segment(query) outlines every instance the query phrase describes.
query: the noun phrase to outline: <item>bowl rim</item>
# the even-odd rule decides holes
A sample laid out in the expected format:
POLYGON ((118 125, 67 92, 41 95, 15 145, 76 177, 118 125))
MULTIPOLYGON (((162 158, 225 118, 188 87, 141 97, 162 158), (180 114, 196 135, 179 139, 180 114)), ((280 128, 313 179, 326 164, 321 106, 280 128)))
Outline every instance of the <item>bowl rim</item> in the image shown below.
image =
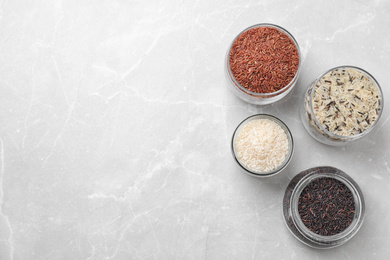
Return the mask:
POLYGON ((301 70, 302 64, 302 58, 301 51, 299 45, 297 41, 291 33, 282 27, 271 23, 259 23, 246 28, 239 33, 233 40, 228 49, 226 56, 226 68, 230 79, 232 83, 245 93, 257 97, 264 97, 264 98, 276 96, 284 92, 292 86, 294 86, 294 84, 297 80, 299 76, 301 70), (233 45, 238 37, 243 33, 251 29, 258 28, 261 27, 269 27, 274 28, 285 34, 292 40, 296 47, 298 51, 299 62, 297 71, 294 77, 287 85, 280 89, 276 91, 268 93, 260 93, 251 91, 241 85, 235 78, 231 70, 229 59, 231 50, 233 45))
POLYGON ((320 128, 320 130, 334 139, 341 139, 345 140, 356 139, 362 137, 371 131, 378 122, 382 114, 384 106, 384 100, 382 88, 378 82, 370 73, 363 69, 359 67, 351 65, 341 65, 332 68, 319 75, 309 87, 313 84, 313 88, 310 94, 310 112, 316 125, 320 128), (381 100, 380 110, 377 118, 373 124, 367 129, 361 133, 355 135, 347 136, 338 135, 331 132, 326 129, 318 120, 314 113, 313 102, 312 103, 314 93, 315 91, 315 87, 320 80, 327 74, 332 71, 338 69, 342 68, 351 68, 357 70, 361 72, 370 78, 375 84, 378 89, 380 95, 379 99, 381 100))
POLYGON ((259 177, 268 177, 273 176, 279 173, 287 167, 291 160, 293 156, 294 150, 294 141, 293 136, 290 130, 286 124, 281 120, 275 116, 268 114, 255 114, 248 117, 241 121, 235 129, 232 136, 231 141, 231 150, 233 157, 242 170, 246 173, 252 176, 259 177), (254 120, 257 119, 266 119, 271 120, 279 125, 283 129, 286 134, 288 142, 289 147, 286 156, 285 160, 278 167, 271 171, 265 172, 256 172, 246 168, 239 160, 236 155, 235 148, 235 139, 242 127, 246 125, 250 121, 254 120))

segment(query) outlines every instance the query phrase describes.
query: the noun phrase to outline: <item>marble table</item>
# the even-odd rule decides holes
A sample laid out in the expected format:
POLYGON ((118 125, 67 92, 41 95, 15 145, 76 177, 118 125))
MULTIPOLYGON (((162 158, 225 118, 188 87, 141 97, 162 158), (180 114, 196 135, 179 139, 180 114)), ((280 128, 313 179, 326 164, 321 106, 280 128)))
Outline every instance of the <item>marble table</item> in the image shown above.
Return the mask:
POLYGON ((386 77, 390 75, 390 2, 385 0, 325 1, 201 1, 49 0, 43 1, 5 0, 0 3, 0 259, 284 259, 386 259, 390 254, 390 134, 390 109, 386 102, 390 92, 386 77), (362 228, 352 240, 340 247, 328 250, 317 250, 307 247, 292 236, 282 218, 282 198, 289 181, 300 171, 319 165, 334 166, 348 173, 360 185, 366 200, 366 217, 362 228), (298 113, 304 91, 312 80, 327 69, 346 64, 358 66, 372 73, 382 86, 385 98, 385 110, 376 129, 362 140, 345 147, 330 147, 317 142, 305 131, 298 113), (223 66, 226 51, 233 38, 244 28, 262 22, 273 23, 284 27, 296 37, 303 55, 302 71, 296 87, 287 97, 272 105, 256 106, 245 103, 233 95, 227 87, 223 66), (294 156, 288 167, 279 175, 263 180, 243 174, 233 160, 229 146, 232 133, 239 122, 256 113, 269 113, 282 119, 290 128, 296 143, 294 156))

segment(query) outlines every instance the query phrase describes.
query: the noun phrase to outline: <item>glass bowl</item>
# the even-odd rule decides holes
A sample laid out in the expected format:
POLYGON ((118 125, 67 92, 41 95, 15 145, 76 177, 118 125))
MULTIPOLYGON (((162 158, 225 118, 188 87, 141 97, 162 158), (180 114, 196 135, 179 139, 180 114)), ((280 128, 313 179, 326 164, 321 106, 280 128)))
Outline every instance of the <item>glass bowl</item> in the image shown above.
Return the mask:
POLYGON ((290 161, 293 155, 294 146, 293 137, 288 127, 279 119, 271 115, 263 114, 256 114, 245 119, 238 125, 233 134, 231 141, 231 148, 232 154, 235 160, 241 169, 246 173, 252 176, 257 177, 267 177, 275 175, 280 172, 285 168, 286 168, 290 161), (257 119, 267 119, 272 121, 276 123, 285 133, 287 137, 288 144, 288 148, 287 153, 283 161, 274 170, 262 172, 254 171, 250 169, 240 162, 236 155, 235 144, 236 139, 242 128, 249 122, 257 119))
POLYGON ((327 166, 315 167, 304 171, 295 176, 290 182, 286 190, 283 201, 283 215, 288 228, 297 239, 310 247, 322 249, 337 247, 349 241, 358 231, 363 223, 365 212, 365 205, 362 192, 357 183, 348 175, 344 172, 336 168, 327 166), (333 178, 343 183, 351 192, 354 199, 355 207, 355 212, 351 224, 344 230, 337 234, 329 236, 323 236, 315 233, 307 228, 302 221, 298 212, 298 201, 302 191, 309 183, 316 179, 322 177, 333 178))
POLYGON ((375 126, 379 120, 381 116, 383 109, 384 102, 383 101, 383 93, 381 88, 379 84, 373 76, 366 71, 360 68, 353 66, 346 65, 333 68, 323 73, 319 76, 313 81, 305 92, 302 104, 300 110, 301 119, 306 130, 312 137, 318 141, 327 145, 336 146, 342 146, 348 144, 361 138, 369 133, 375 126), (378 90, 379 94, 379 104, 380 108, 378 112, 377 110, 378 115, 376 121, 372 123, 370 127, 362 132, 351 136, 344 136, 335 134, 329 131, 322 125, 314 114, 313 101, 314 88, 325 75, 337 69, 339 70, 348 69, 353 69, 360 72, 374 83, 378 90))
POLYGON ((247 28, 237 35, 232 42, 229 47, 226 55, 225 62, 225 73, 227 78, 228 84, 233 93, 241 99, 249 103, 257 105, 264 105, 273 103, 281 99, 287 95, 295 86, 299 76, 301 68, 302 59, 300 49, 298 44, 294 37, 286 30, 283 28, 274 24, 262 23, 247 28), (251 29, 262 27, 267 27, 276 29, 290 38, 295 45, 298 51, 299 63, 297 71, 294 78, 285 86, 277 91, 269 93, 259 93, 251 91, 242 86, 236 79, 233 74, 230 65, 229 59, 231 50, 237 38, 243 33, 251 29))

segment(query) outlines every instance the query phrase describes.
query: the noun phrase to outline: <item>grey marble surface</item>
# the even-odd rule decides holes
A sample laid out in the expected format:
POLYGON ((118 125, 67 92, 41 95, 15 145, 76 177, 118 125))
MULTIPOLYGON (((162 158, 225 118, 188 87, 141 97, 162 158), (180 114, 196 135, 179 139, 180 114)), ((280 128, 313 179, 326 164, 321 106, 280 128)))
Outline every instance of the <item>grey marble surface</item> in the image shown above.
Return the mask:
POLYGON ((1 0, 0 8, 0 259, 267 259, 386 259, 390 254, 390 136, 390 106, 386 102, 390 95, 387 77, 390 73, 390 2, 385 0, 327 1, 203 1, 48 0, 44 1, 1 0), (282 218, 282 198, 289 181, 300 171, 318 165, 329 165, 342 169, 355 179, 363 191, 366 202, 366 219, 359 233, 345 245, 331 250, 314 250, 302 244, 291 235, 282 218), (305 130, 300 120, 298 110, 304 90, 315 77, 329 68, 346 64, 358 66, 372 73, 382 86, 385 98, 385 109, 377 128, 362 140, 346 147, 329 147, 314 141, 305 130), (250 105, 238 99, 228 90, 223 68, 225 53, 233 38, 244 28, 262 22, 273 23, 284 27, 296 37, 304 56, 301 74, 296 87, 289 96, 275 104, 264 106, 250 105), (263 112, 277 116, 289 126, 295 139, 295 154, 289 166, 279 175, 266 179, 257 179, 243 174, 232 159, 229 143, 234 129, 241 120, 253 114, 263 112))

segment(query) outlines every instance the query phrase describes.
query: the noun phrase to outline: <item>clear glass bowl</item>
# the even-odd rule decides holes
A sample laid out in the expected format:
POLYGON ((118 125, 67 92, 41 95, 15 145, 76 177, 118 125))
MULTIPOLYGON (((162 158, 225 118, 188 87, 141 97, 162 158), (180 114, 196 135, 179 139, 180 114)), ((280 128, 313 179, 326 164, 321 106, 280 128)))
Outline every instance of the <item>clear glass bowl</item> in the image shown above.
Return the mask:
POLYGON ((265 105, 273 103, 281 99, 287 95, 295 86, 299 76, 301 68, 302 61, 301 52, 298 44, 294 37, 286 30, 279 26, 272 24, 262 23, 247 28, 237 35, 232 42, 229 47, 225 59, 225 72, 230 88, 236 96, 249 103, 257 105, 265 105), (274 28, 287 35, 294 43, 298 51, 299 57, 299 63, 297 71, 294 78, 290 82, 290 83, 281 89, 277 91, 270 93, 259 93, 251 91, 242 86, 235 78, 231 70, 229 60, 231 49, 234 43, 239 36, 243 33, 251 29, 260 27, 267 27, 274 28))
POLYGON ((381 88, 379 84, 373 76, 366 71, 360 68, 353 66, 345 65, 343 66, 335 67, 323 73, 315 79, 313 83, 307 89, 304 94, 303 101, 300 110, 301 119, 306 130, 312 137, 318 141, 327 145, 336 146, 342 146, 348 144, 361 138, 369 133, 375 126, 379 120, 383 111, 383 93, 381 88), (343 136, 335 134, 329 131, 320 124, 314 113, 313 102, 313 95, 314 93, 313 88, 316 86, 320 79, 328 73, 336 69, 347 69, 350 68, 360 71, 362 73, 374 82, 378 89, 381 109, 380 110, 376 121, 372 124, 370 128, 362 132, 362 133, 351 136, 343 136))
POLYGON ((246 173, 252 176, 259 177, 267 177, 275 175, 280 172, 285 168, 286 168, 290 161, 293 155, 294 145, 293 138, 291 133, 288 127, 279 119, 271 115, 263 114, 256 114, 245 119, 238 125, 233 134, 231 142, 231 146, 232 154, 235 160, 241 169, 246 173), (284 160, 278 167, 271 171, 263 172, 256 172, 249 169, 239 161, 236 155, 235 148, 234 144, 239 133, 244 126, 249 122, 257 119, 267 119, 271 120, 279 125, 284 131, 287 137, 288 143, 288 151, 286 156, 284 160))
POLYGON ((324 166, 309 169, 298 174, 291 180, 286 190, 283 201, 283 215, 288 228, 297 239, 310 247, 322 249, 337 247, 345 243, 353 237, 358 231, 363 223, 365 212, 365 205, 362 191, 354 180, 344 172, 333 167, 324 166), (319 235, 309 230, 303 223, 298 212, 298 203, 299 197, 303 189, 313 180, 322 177, 327 177, 336 179, 342 182, 351 191, 354 198, 355 206, 355 212, 354 217, 350 225, 344 230, 336 235, 328 236, 319 235))

